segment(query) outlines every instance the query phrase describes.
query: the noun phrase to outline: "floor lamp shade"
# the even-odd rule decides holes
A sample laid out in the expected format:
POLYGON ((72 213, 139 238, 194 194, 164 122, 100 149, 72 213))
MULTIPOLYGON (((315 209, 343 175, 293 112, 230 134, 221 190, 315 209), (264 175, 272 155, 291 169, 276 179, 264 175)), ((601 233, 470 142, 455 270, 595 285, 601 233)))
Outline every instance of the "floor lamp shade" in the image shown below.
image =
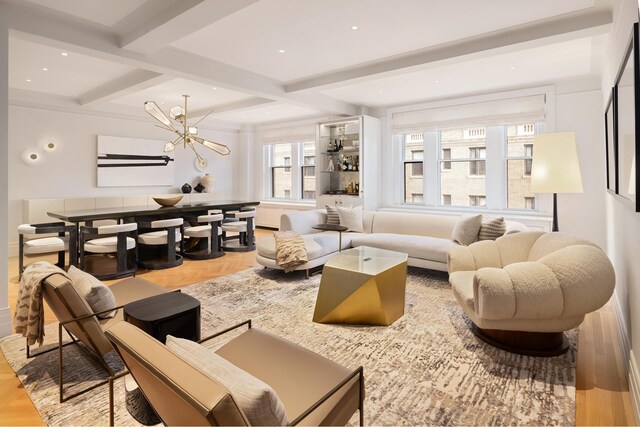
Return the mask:
POLYGON ((557 210, 557 193, 582 193, 583 189, 580 165, 574 132, 560 132, 534 135, 531 180, 531 191, 538 193, 554 193, 554 216, 553 231, 558 231, 557 210))

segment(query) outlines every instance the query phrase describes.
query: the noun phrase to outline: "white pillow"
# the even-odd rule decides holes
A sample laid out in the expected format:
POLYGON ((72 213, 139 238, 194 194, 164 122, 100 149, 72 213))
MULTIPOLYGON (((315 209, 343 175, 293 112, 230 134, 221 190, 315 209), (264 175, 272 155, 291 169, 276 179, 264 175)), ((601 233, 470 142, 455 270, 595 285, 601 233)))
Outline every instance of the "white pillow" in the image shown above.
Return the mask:
POLYGON ((226 360, 213 351, 195 342, 189 340, 178 338, 168 335, 166 339, 166 346, 185 361, 228 389, 231 394, 248 419, 250 425, 263 426, 278 426, 287 425, 288 421, 283 404, 273 389, 267 384, 226 360))
MULTIPOLYGON (((102 282, 90 274, 79 269, 74 266, 70 266, 67 273, 72 280, 72 284, 80 296, 85 299, 95 313, 117 307, 116 299, 112 291, 102 282)), ((96 316, 100 318, 113 318, 116 314, 116 310, 96 316)))
POLYGON ((362 211, 361 205, 356 207, 338 207, 338 212, 340 220, 340 225, 347 227, 349 231, 355 232, 359 232, 364 233, 362 211))
POLYGON ((472 216, 467 216, 460 219, 455 225, 452 232, 452 240, 460 245, 467 246, 478 240, 478 234, 482 225, 482 214, 472 216))

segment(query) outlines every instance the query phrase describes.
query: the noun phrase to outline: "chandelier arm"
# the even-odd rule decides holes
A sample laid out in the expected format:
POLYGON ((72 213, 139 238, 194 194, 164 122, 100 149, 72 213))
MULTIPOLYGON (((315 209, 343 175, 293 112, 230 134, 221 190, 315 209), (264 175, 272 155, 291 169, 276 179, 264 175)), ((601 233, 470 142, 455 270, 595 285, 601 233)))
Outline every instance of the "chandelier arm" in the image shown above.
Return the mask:
POLYGON ((206 140, 200 137, 194 136, 192 138, 204 146, 221 155, 230 155, 230 149, 226 145, 219 143, 211 141, 206 140))
POLYGON ((193 123, 194 128, 196 126, 211 114, 215 111, 213 109, 211 110, 199 120, 194 124, 193 123))
POLYGON ((193 147, 193 143, 190 142, 186 144, 193 150, 193 151, 197 158, 201 163, 205 161, 204 160, 199 154, 196 150, 194 146, 193 147))

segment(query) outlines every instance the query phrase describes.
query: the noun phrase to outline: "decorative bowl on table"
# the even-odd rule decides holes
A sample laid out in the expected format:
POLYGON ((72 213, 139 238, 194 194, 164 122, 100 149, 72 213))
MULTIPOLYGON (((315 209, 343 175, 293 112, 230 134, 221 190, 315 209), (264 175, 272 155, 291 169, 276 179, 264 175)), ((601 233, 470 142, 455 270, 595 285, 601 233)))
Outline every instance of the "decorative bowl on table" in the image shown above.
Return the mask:
POLYGON ((182 195, 178 195, 180 196, 175 196, 163 197, 161 196, 153 197, 153 200, 160 205, 164 207, 166 207, 173 206, 179 202, 180 202, 183 197, 182 195))

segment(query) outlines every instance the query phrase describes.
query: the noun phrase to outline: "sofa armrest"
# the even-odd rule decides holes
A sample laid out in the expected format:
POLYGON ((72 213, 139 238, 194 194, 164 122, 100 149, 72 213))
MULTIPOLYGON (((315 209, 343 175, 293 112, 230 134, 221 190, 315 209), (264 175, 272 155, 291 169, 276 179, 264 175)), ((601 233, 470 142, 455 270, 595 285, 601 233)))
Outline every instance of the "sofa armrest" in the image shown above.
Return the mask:
POLYGON ((564 305, 563 293, 557 277, 550 268, 540 262, 521 262, 508 265, 504 269, 492 268, 483 268, 477 271, 474 277, 474 308, 482 318, 494 320, 523 319, 556 319, 562 316, 564 305))
POLYGON ((448 270, 450 274, 457 271, 474 271, 484 267, 491 267, 502 268, 502 263, 500 253, 497 245, 495 241, 486 240, 474 243, 468 246, 457 246, 450 249, 448 255, 448 270))
POLYGON ((315 224, 322 224, 326 223, 326 212, 323 210, 309 210, 307 211, 299 211, 291 213, 286 213, 280 216, 280 231, 293 231, 303 235, 321 232, 312 228, 315 224))

